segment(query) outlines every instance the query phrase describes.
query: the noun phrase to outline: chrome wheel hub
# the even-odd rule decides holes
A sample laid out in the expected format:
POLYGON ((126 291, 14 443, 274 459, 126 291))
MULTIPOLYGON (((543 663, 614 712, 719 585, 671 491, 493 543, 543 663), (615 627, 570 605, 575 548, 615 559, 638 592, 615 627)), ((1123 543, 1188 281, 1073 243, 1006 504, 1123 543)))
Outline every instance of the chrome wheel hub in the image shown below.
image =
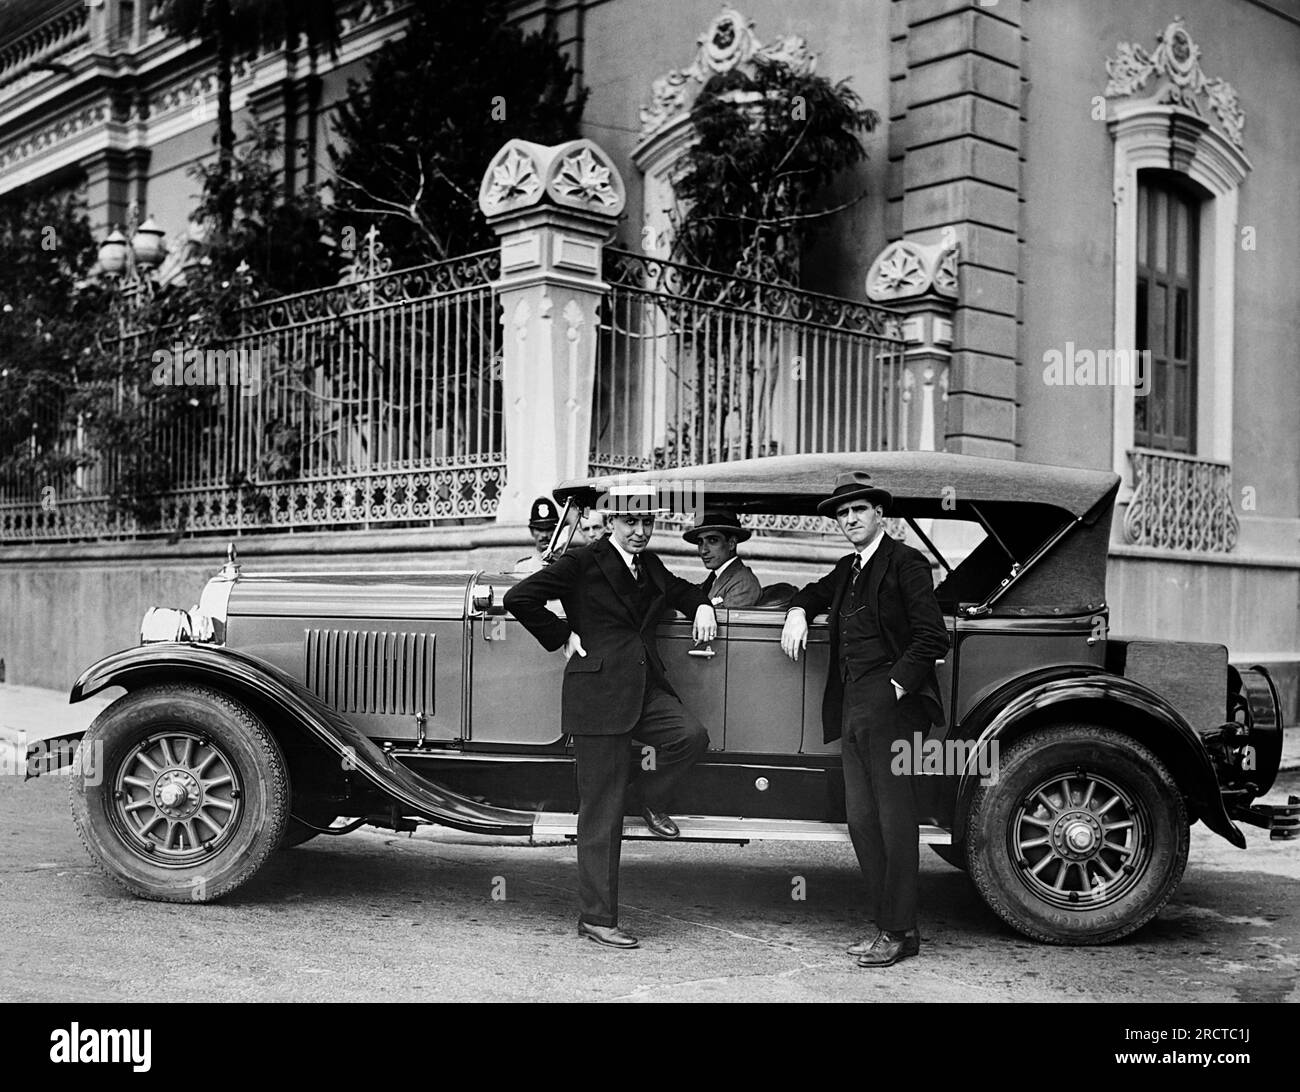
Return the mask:
POLYGON ((187 867, 208 856, 234 833, 242 810, 242 788, 232 761, 212 740, 187 729, 178 728, 161 731, 134 745, 118 767, 112 799, 112 814, 128 848, 153 863, 171 867, 187 867))

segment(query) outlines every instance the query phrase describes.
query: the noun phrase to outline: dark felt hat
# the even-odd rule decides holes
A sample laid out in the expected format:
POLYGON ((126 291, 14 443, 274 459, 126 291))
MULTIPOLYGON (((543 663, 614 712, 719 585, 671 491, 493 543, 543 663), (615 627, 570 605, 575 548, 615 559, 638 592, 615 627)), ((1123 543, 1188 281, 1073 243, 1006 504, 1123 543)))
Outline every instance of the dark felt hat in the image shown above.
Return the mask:
POLYGON ((752 531, 741 526, 737 517, 734 513, 718 510, 706 510, 695 526, 685 531, 682 536, 688 543, 697 544, 701 535, 708 531, 719 532, 733 537, 740 543, 751 537, 752 531))
POLYGON ((892 503, 892 495, 885 490, 870 485, 870 475, 863 471, 845 473, 837 476, 833 490, 829 497, 817 505, 817 512, 822 515, 834 517, 836 509, 847 502, 863 500, 870 504, 880 506, 887 511, 892 503))
POLYGON ((538 530, 552 530, 558 525, 558 507, 552 499, 546 496, 537 498, 532 504, 528 528, 538 530))

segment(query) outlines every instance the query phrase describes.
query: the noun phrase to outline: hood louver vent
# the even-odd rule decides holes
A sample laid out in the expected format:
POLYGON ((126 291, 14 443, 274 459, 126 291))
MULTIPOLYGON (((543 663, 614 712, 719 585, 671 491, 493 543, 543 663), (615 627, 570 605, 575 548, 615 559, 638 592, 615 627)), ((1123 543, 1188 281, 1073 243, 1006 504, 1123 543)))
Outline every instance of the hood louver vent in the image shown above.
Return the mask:
POLYGON ((435 638, 433 634, 329 629, 305 630, 306 685, 324 701, 341 713, 412 715, 422 713, 431 718, 434 714, 434 668, 435 638))

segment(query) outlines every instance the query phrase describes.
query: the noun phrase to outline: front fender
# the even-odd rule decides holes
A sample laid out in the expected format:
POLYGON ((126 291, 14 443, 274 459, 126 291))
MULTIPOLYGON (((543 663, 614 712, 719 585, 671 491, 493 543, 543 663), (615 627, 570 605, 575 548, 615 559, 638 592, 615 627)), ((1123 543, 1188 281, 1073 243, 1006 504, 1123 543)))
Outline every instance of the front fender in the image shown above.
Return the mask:
POLYGON ((255 658, 223 647, 168 642, 148 644, 109 655, 86 670, 73 685, 69 701, 74 703, 111 685, 135 689, 153 683, 186 679, 207 682, 236 696, 242 693, 256 696, 309 733, 406 810, 452 828, 475 833, 506 835, 531 835, 534 813, 494 807, 473 801, 421 777, 394 760, 353 725, 286 672, 255 658))
POLYGON ((1119 703, 1140 723, 1132 727, 1116 725, 1108 714, 1103 720, 1141 742, 1156 742, 1156 749, 1172 757, 1171 770, 1181 790, 1197 805, 1199 816, 1206 826, 1239 848, 1246 848, 1246 838, 1226 813, 1214 765, 1198 734, 1168 702, 1151 690, 1126 677, 1094 671, 1040 682, 1000 703, 996 694, 982 702, 967 720, 986 716, 959 783, 958 800, 963 799, 978 778, 976 757, 986 751, 990 742, 1011 734, 1028 719, 1041 720, 1043 711, 1068 704, 1104 708, 1110 714, 1119 703))

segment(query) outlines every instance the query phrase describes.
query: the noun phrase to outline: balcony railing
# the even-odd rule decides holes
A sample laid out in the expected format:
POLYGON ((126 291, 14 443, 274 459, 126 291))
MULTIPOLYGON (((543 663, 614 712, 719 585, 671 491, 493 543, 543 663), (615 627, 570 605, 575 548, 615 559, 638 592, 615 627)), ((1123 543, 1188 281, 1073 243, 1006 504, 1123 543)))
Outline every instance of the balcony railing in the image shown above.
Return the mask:
POLYGON ((597 470, 688 465, 785 453, 892 449, 899 445, 898 395, 903 363, 903 345, 896 315, 885 309, 838 298, 719 274, 621 251, 606 250, 604 275, 612 290, 605 307, 598 352, 591 463, 597 470))
POLYGON ((1239 523, 1233 507, 1230 464, 1167 452, 1132 450, 1130 456, 1134 478, 1134 492, 1124 517, 1124 529, 1127 540, 1133 544, 1173 550, 1208 553, 1232 551, 1238 541, 1239 523))

